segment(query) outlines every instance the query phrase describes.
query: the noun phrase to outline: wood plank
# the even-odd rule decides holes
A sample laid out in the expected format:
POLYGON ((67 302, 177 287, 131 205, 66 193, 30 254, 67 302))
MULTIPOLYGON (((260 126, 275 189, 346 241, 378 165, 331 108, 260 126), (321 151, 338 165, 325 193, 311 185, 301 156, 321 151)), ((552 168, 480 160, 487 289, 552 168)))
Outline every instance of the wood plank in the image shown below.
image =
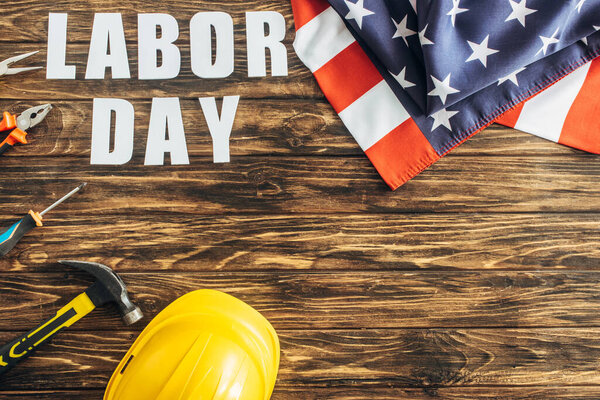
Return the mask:
MULTIPOLYGON (((556 329, 542 329, 436 330, 386 330, 280 331, 279 335, 282 347, 278 386, 301 388, 306 384, 329 386, 351 385, 354 381, 384 382, 401 387, 418 387, 435 389, 441 386, 524 386, 599 385, 600 379, 596 361, 600 355, 598 344, 600 328, 556 329)), ((96 332, 65 332, 56 337, 53 342, 39 349, 35 355, 2 377, 2 391, 69 389, 103 389, 113 370, 134 339, 136 332, 118 331, 96 332)), ((0 338, 4 341, 10 340, 11 334, 1 333, 0 338)))
POLYGON ((198 12, 218 11, 230 14, 234 22, 234 30, 238 36, 245 35, 245 12, 252 11, 273 11, 281 13, 287 22, 288 32, 293 35, 293 19, 290 1, 284 0, 247 0, 243 2, 232 0, 217 0, 205 1, 183 0, 164 0, 150 4, 144 0, 128 0, 127 2, 109 1, 100 2, 95 0, 57 0, 50 2, 26 2, 15 0, 4 0, 3 5, 3 17, 0 23, 0 29, 6 32, 11 32, 10 37, 0 37, 0 42, 11 43, 19 42, 46 43, 48 35, 48 13, 68 13, 68 43, 88 43, 91 33, 94 13, 100 13, 117 12, 122 14, 125 37, 128 42, 137 42, 137 13, 165 13, 173 16, 178 19, 180 36, 177 43, 189 45, 189 22, 192 16, 198 12), (23 29, 23 20, 28 20, 27 29, 23 29))
POLYGON ((558 154, 573 155, 586 155, 583 151, 555 143, 524 132, 497 124, 493 124, 474 136, 464 143, 452 150, 452 154, 457 155, 487 156, 494 155, 527 155, 544 156, 546 157, 558 154))
MULTIPOLYGON (((239 103, 230 141, 231 152, 235 155, 320 155, 363 155, 362 151, 328 103, 324 99, 312 101, 296 99, 285 100, 253 99, 242 98, 239 103)), ((42 99, 42 103, 50 102, 55 107, 43 123, 32 129, 28 137, 29 143, 6 153, 3 157, 62 156, 67 155, 89 157, 91 145, 91 133, 93 112, 92 101, 73 101, 42 99)), ((487 156, 492 155, 529 155, 546 156, 559 154, 568 155, 584 154, 576 150, 515 130, 493 125, 452 151, 453 155, 487 156)), ((212 141, 203 115, 198 100, 186 98, 180 100, 189 153, 193 156, 212 157, 212 141)), ((151 107, 150 100, 135 100, 131 101, 136 111, 136 140, 134 144, 136 154, 144 154, 151 107)), ((0 109, 18 113, 39 102, 0 100, 0 109)))
MULTIPOLYGON (((466 387, 454 388, 403 388, 390 384, 379 383, 379 386, 369 385, 346 387, 344 386, 337 388, 309 385, 304 384, 300 387, 286 387, 276 386, 271 400, 295 400, 299 398, 306 400, 338 399, 349 400, 369 400, 375 398, 379 400, 396 400, 400 399, 423 400, 435 399, 440 400, 463 400, 482 399, 497 400, 501 399, 524 400, 545 400, 549 399, 564 400, 588 400, 600 397, 600 390, 594 386, 556 387, 539 386, 535 387, 503 387, 475 388, 466 387)), ((62 390, 47 392, 49 391, 0 392, 0 400, 7 399, 11 400, 20 399, 59 400, 101 399, 105 391, 100 390, 90 390, 68 391, 62 390)))
MULTIPOLYGON (((471 400, 475 399, 494 400, 504 399, 519 400, 588 400, 600 398, 600 388, 594 386, 556 387, 541 386, 525 387, 496 386, 490 387, 444 387, 406 388, 393 383, 379 382, 370 383, 352 382, 338 384, 327 382, 321 385, 313 384, 292 385, 279 382, 276 386, 271 400, 295 400, 300 398, 306 400, 338 399, 343 400, 370 400, 375 398, 379 400, 396 400, 400 399, 423 400, 471 400)), ((40 400, 62 400, 101 399, 104 393, 102 389, 90 390, 31 391, 8 392, 0 392, 0 400, 30 399, 34 398, 40 400)))
MULTIPOLYGON (((363 155, 362 151, 343 125, 328 103, 297 100, 255 100, 242 98, 239 103, 230 142, 231 153, 235 155, 350 155, 363 155)), ((91 146, 91 136, 93 112, 93 101, 53 101, 46 98, 43 103, 49 102, 53 104, 53 110, 41 124, 30 130, 27 145, 17 147, 4 155, 8 157, 55 156, 69 155, 89 157, 91 146)), ((189 154, 195 156, 213 158, 212 140, 198 99, 182 99, 180 101, 189 154)), ((151 107, 151 101, 132 101, 136 114, 134 151, 140 155, 145 151, 151 107)), ((0 109, 17 114, 38 102, 13 102, 9 100, 0 100, 0 109)))
POLYGON ((213 164, 211 159, 190 157, 191 166, 143 166, 143 156, 137 156, 125 166, 89 166, 89 161, 79 158, 28 158, 27 163, 13 156, 1 160, 4 175, 3 186, 12 190, 3 190, 3 209, 13 213, 22 213, 32 206, 49 204, 65 191, 85 180, 90 183, 87 193, 69 202, 68 210, 77 215, 91 216, 105 213, 144 214, 159 212, 180 212, 197 215, 209 215, 233 213, 317 213, 394 212, 600 212, 600 164, 594 156, 567 157, 488 157, 479 159, 474 157, 448 156, 393 193, 384 183, 366 157, 352 158, 308 157, 235 157, 230 164, 213 164))
MULTIPOLYGON (((136 99, 148 99, 154 97, 179 97, 192 98, 212 96, 220 97, 228 95, 239 95, 243 98, 311 98, 322 99, 323 95, 309 70, 302 64, 293 51, 290 40, 288 43, 288 76, 276 77, 270 76, 270 61, 267 65, 268 77, 248 77, 246 55, 239 50, 235 60, 234 72, 228 78, 212 79, 203 79, 194 75, 191 70, 189 50, 182 47, 181 71, 177 78, 166 80, 138 80, 136 52, 129 50, 129 60, 131 79, 112 79, 109 69, 104 80, 84 80, 89 44, 72 44, 68 46, 67 64, 77 66, 76 80, 66 80, 46 79, 45 70, 29 72, 16 78, 3 78, 0 99, 22 100, 90 99, 97 97, 136 99)), ((39 43, 21 43, 16 51, 14 43, 0 43, 0 54, 13 55, 31 51, 41 51, 30 64, 45 66, 46 54, 45 46, 41 49, 39 43)), ((236 43, 236 49, 242 48, 242 43, 236 43)), ((246 43, 244 37, 239 39, 246 43)))
MULTIPOLYGON (((30 272, 47 270, 47 262, 63 258, 88 259, 108 264, 122 271, 285 271, 416 270, 548 270, 557 269, 598 270, 600 266, 600 234, 597 217, 586 214, 470 214, 363 215, 359 214, 335 215, 324 218, 320 215, 193 216, 177 213, 123 214, 71 214, 67 205, 48 215, 45 227, 31 231, 7 257, 0 258, 0 271, 30 272)), ((7 216, 3 225, 8 225, 11 219, 7 216)))
MULTIPOLYGON (((193 290, 208 288, 227 292, 245 301, 263 313, 277 329, 329 329, 461 327, 524 327, 600 325, 598 288, 600 284, 600 272, 513 272, 495 271, 452 272, 434 271, 406 272, 379 272, 375 271, 322 273, 259 272, 235 273, 194 272, 188 273, 122 273, 132 299, 137 302, 149 319, 178 297, 193 290)), ((26 275, 21 273, 1 273, 0 278, 0 326, 12 329, 29 330, 33 322, 44 320, 91 284, 90 277, 49 260, 46 266, 26 275)), ((123 325, 112 306, 95 311, 75 326, 76 330, 121 329, 123 325)))
MULTIPOLYGON (((369 400, 373 399, 384 400, 410 399, 415 400, 471 400, 475 399, 488 400, 546 400, 550 399, 559 400, 588 400, 600 398, 600 388, 592 386, 562 387, 536 386, 532 387, 516 387, 504 386, 482 387, 440 387, 410 388, 402 387, 396 384, 383 381, 372 384, 353 383, 327 386, 308 385, 283 387, 283 385, 276 386, 272 400, 287 399, 291 400, 301 398, 307 400, 335 399, 346 400, 369 400)), ((55 400, 51 397, 46 400, 55 400)), ((65 400, 70 400, 69 396, 65 400)))

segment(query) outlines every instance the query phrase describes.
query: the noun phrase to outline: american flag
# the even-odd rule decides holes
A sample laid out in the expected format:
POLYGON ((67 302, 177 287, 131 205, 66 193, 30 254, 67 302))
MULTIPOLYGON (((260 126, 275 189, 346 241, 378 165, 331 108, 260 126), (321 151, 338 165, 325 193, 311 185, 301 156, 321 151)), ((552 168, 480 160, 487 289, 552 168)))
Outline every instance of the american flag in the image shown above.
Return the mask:
POLYGON ((428 167, 458 145, 493 122, 498 122, 567 145, 600 154, 600 123, 597 118, 600 108, 600 60, 592 61, 600 52, 600 0, 292 0, 296 34, 294 47, 299 57, 311 71, 334 109, 389 186, 395 189, 428 167))

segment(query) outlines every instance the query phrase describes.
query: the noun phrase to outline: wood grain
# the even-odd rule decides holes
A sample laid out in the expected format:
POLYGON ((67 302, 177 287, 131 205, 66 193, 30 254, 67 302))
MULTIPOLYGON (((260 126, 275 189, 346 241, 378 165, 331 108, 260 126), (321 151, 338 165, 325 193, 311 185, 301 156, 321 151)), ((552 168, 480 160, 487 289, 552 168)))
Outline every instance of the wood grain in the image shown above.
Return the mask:
MULTIPOLYGON (((333 385, 305 385, 299 387, 279 385, 275 390, 273 400, 282 399, 294 399, 317 400, 325 399, 356 400, 368 400, 372 399, 385 400, 409 399, 414 400, 471 400, 475 399, 492 400, 545 400, 549 399, 562 400, 577 400, 592 399, 600 397, 600 389, 594 386, 558 387, 541 386, 525 387, 496 386, 486 387, 445 387, 405 388, 393 383, 377 382, 370 384, 355 382, 342 382, 339 386, 333 385)), ((55 400, 52 396, 47 400, 55 400)), ((101 392, 96 398, 101 398, 101 392)), ((71 399, 67 396, 65 400, 71 399)))
MULTIPOLYGON (((48 270, 48 263, 62 258, 89 259, 110 265, 121 271, 322 271, 403 270, 546 270, 557 269, 600 270, 600 232, 597 217, 586 214, 455 214, 446 215, 428 214, 334 215, 324 218, 320 215, 193 216, 183 213, 97 214, 92 211, 72 213, 67 205, 48 215, 45 227, 31 231, 8 256, 0 259, 0 271, 41 272, 48 270)), ((2 225, 7 225, 10 220, 8 214, 2 225)))
POLYGON ((208 2, 200 2, 192 0, 165 0, 153 3, 151 8, 146 0, 127 0, 127 2, 111 0, 101 2, 94 0, 58 0, 50 2, 25 2, 17 0, 4 0, 2 19, 0 23, 0 29, 6 32, 11 32, 11 37, 5 36, 0 38, 0 42, 8 43, 21 42, 46 43, 47 36, 48 12, 69 13, 68 30, 68 41, 76 43, 88 43, 91 33, 94 13, 118 12, 122 14, 123 23, 126 40, 130 42, 137 42, 137 13, 166 13, 175 17, 179 21, 180 34, 178 42, 189 43, 189 21, 196 12, 219 11, 230 14, 234 22, 234 29, 237 35, 245 35, 245 12, 252 11, 273 11, 281 13, 287 22, 288 32, 293 33, 293 21, 291 5, 288 0, 246 0, 242 2, 235 0, 212 0, 208 2), (27 29, 23 29, 23 21, 25 17, 30 23, 27 29))
MULTIPOLYGON (((363 155, 362 151, 329 104, 324 100, 279 99, 275 100, 242 98, 239 104, 230 140, 231 153, 237 156, 245 155, 256 156, 291 155, 296 156, 363 155)), ((93 109, 92 100, 61 100, 41 99, 41 103, 53 103, 53 110, 42 123, 30 131, 28 137, 29 145, 19 146, 2 157, 61 156, 65 155, 90 157, 93 109)), ((489 156, 494 155, 518 155, 544 156, 567 155, 576 157, 585 153, 515 130, 494 125, 475 136, 452 152, 453 155, 489 156)), ((185 98, 180 100, 189 154, 193 156, 212 157, 212 141, 198 99, 185 98)), ((132 100, 136 113, 135 140, 134 145, 136 154, 144 154, 151 108, 151 100, 132 100)), ((0 109, 18 113, 40 102, 0 100, 0 109)))
MULTIPOLYGON (((470 212, 498 211, 503 212, 600 212, 600 190, 596 184, 600 177, 600 165, 593 156, 582 156, 577 164, 569 157, 492 157, 482 158, 450 156, 443 159, 395 192, 391 192, 383 183, 366 157, 355 158, 312 157, 301 158, 271 157, 267 158, 237 157, 234 163, 219 164, 197 157, 190 157, 191 166, 143 166, 143 159, 136 157, 126 166, 92 166, 78 158, 28 158, 27 163, 16 157, 2 159, 4 178, 2 184, 4 196, 3 203, 5 212, 22 213, 36 204, 46 205, 82 181, 89 182, 87 193, 69 202, 69 210, 76 215, 96 215, 105 213, 142 214, 157 212, 183 212, 196 215, 210 215, 230 213, 257 213, 278 214, 282 213, 425 212, 463 212, 467 206, 470 212)), ((597 221, 597 216, 591 215, 591 220, 597 221)))
POLYGON ((0 55, 42 50, 24 64, 45 65, 48 12, 69 12, 67 63, 77 65, 76 80, 46 80, 44 70, 0 80, 0 109, 16 112, 45 101, 56 107, 45 121, 29 133, 30 145, 15 148, 0 159, 4 175, 0 185, 0 221, 8 222, 32 208, 38 211, 83 180, 90 183, 87 191, 47 216, 45 227, 32 231, 7 258, 0 258, 0 342, 7 341, 50 315, 90 284, 88 277, 55 263, 64 257, 104 262, 120 272, 147 317, 141 325, 126 329, 110 307, 96 310, 0 380, 0 399, 100 399, 109 376, 144 324, 177 296, 202 287, 228 291, 261 311, 279 331, 282 347, 281 369, 273 399, 494 399, 600 399, 599 349, 600 219, 599 158, 494 124, 397 191, 390 192, 320 92, 317 83, 293 52, 294 26, 289 0, 200 2, 192 0, 143 1, 58 0, 50 2, 7 0, 2 3, 0 29, 11 34, 0 37, 0 55), (124 166, 89 166, 92 98, 115 97, 130 100, 136 111, 134 158, 124 166), (223 11, 233 16, 235 36, 235 72, 225 79, 199 79, 190 69, 189 20, 198 11, 223 11), (181 74, 173 80, 141 81, 137 79, 137 13, 168 12, 180 23, 181 74), (286 19, 289 77, 248 78, 244 12, 274 10, 286 19), (180 97, 191 166, 142 166, 152 97, 180 97), (94 12, 122 12, 132 80, 84 80, 94 12), (212 164, 212 143, 197 97, 242 95, 231 138, 231 164, 212 164))
MULTIPOLYGON (((559 387, 538 386, 534 387, 512 387, 500 386, 476 388, 466 387, 418 388, 404 388, 389 384, 382 383, 371 385, 358 385, 353 382, 339 387, 308 385, 304 384, 300 387, 277 385, 271 400, 293 400, 297 399, 310 400, 334 399, 347 400, 369 400, 375 398, 379 400, 396 400, 401 399, 424 400, 471 400, 475 398, 487 400, 545 400, 549 399, 564 400, 577 400, 594 399, 600 397, 600 390, 593 386, 559 387)), ((0 399, 24 399, 57 400, 102 399, 104 392, 100 390, 62 390, 52 391, 0 392, 0 399)))
MULTIPOLYGON (((297 58, 288 44, 288 77, 248 77, 247 64, 243 56, 237 57, 233 74, 226 78, 214 79, 200 79, 192 73, 188 54, 182 53, 182 68, 178 77, 170 80, 138 80, 134 54, 130 49, 130 63, 131 79, 112 79, 108 69, 105 80, 84 80, 89 45, 74 44, 68 47, 67 64, 77 66, 77 80, 46 80, 45 70, 31 72, 27 74, 27 79, 1 79, 0 99, 39 101, 44 99, 53 100, 87 100, 98 97, 133 99, 149 99, 153 97, 177 97, 192 98, 212 96, 240 95, 244 98, 322 98, 323 96, 309 70, 297 58)), ((0 54, 14 55, 29 51, 39 50, 37 65, 45 65, 45 50, 40 50, 39 44, 20 44, 17 52, 13 43, 0 43, 0 54)), ((33 66, 37 61, 31 60, 33 66)))
MULTIPOLYGON (((296 100, 256 100, 242 98, 239 103, 230 142, 231 154, 261 156, 266 157, 270 155, 361 155, 362 151, 343 125, 328 103, 296 100)), ((42 123, 31 130, 28 136, 30 143, 25 146, 19 146, 6 153, 6 157, 61 156, 67 155, 89 157, 91 146, 91 136, 93 112, 92 98, 88 101, 53 101, 45 98, 42 103, 51 102, 54 108, 42 123)), ((189 155, 213 158, 212 140, 198 99, 180 99, 189 155)), ((132 101, 136 114, 134 150, 137 154, 144 154, 152 101, 132 101)), ((0 108, 17 114, 38 102, 25 103, 2 100, 0 108)))
MULTIPOLYGON (((436 389, 447 386, 532 386, 550 383, 554 386, 563 385, 597 385, 600 381, 596 361, 600 354, 599 345, 600 329, 507 329, 392 330, 362 330, 279 331, 282 353, 277 387, 294 388, 294 392, 302 394, 305 384, 326 386, 352 386, 352 382, 387 382, 392 386, 436 389)), ((121 331, 115 332, 63 332, 29 359, 3 376, 2 390, 103 389, 116 365, 136 336, 136 332, 121 331)), ((11 338, 11 334, 1 333, 0 337, 5 341, 11 338)))
MULTIPOLYGON (((263 313, 277 329, 324 329, 468 327, 600 326, 598 287, 600 283, 600 272, 510 272, 496 271, 454 272, 432 271, 408 272, 381 272, 373 271, 328 273, 196 272, 178 272, 148 273, 144 272, 122 273, 132 299, 138 303, 149 319, 179 296, 194 290, 206 288, 225 291, 247 302, 263 313)), ((89 276, 76 273, 69 268, 48 260, 44 273, 1 273, 0 278, 0 325, 6 329, 28 330, 34 321, 44 320, 91 284, 89 276)), ((114 309, 109 307, 97 310, 73 327, 78 330, 121 330, 123 326, 114 309)))
MULTIPOLYGON (((326 382, 322 384, 307 384, 297 385, 282 383, 278 383, 272 396, 272 400, 294 400, 298 399, 309 400, 370 400, 374 398, 381 400, 396 400, 400 399, 423 400, 471 400, 475 399, 494 400, 545 400, 549 399, 564 400, 578 400, 595 399, 600 397, 600 389, 594 386, 564 386, 560 387, 544 386, 528 386, 520 387, 502 386, 480 387, 441 387, 409 388, 400 386, 394 383, 378 382, 366 383, 354 381, 344 382, 326 382)), ((79 400, 83 398, 93 400, 102 398, 104 391, 99 389, 85 390, 77 390, 0 392, 0 400, 30 399, 49 400, 79 400)))

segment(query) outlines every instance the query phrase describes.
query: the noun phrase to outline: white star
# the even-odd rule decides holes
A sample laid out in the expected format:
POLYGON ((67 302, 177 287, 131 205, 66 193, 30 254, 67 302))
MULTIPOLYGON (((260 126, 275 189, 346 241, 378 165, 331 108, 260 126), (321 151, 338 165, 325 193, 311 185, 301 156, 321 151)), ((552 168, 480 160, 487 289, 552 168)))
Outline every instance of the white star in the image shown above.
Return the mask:
POLYGON ((448 95, 460 92, 460 91, 450 86, 450 80, 451 74, 448 74, 446 78, 442 81, 439 80, 432 75, 431 76, 432 81, 435 87, 435 88, 427 94, 430 96, 439 96, 442 104, 445 104, 448 95))
POLYGON ((417 10, 417 0, 409 0, 410 3, 416 14, 417 10))
POLYGON ((430 116, 434 119, 431 131, 435 130, 438 126, 443 126, 450 130, 452 129, 449 119, 458 113, 458 111, 450 111, 443 109, 434 113, 430 116))
POLYGON ((518 3, 512 0, 509 0, 512 11, 505 21, 509 21, 515 19, 519 21, 524 28, 525 26, 525 22, 526 16, 531 14, 537 12, 538 10, 531 9, 526 7, 526 0, 522 0, 518 3))
POLYGON ((405 79, 406 70, 405 66, 398 74, 394 74, 390 72, 390 73, 401 86, 404 89, 415 86, 415 84, 405 79))
MULTIPOLYGON (((583 37, 585 38, 580 39, 587 47, 588 43, 587 37, 583 37)), ((597 26, 593 25, 594 30, 598 31, 600 28, 600 26, 597 26)))
POLYGON ((465 62, 469 62, 471 61, 478 60, 482 63, 484 67, 487 67, 487 56, 500 52, 497 50, 488 48, 489 35, 479 44, 469 41, 467 41, 473 52, 465 62))
POLYGON ((523 67, 519 69, 498 80, 498 86, 507 81, 511 81, 513 83, 517 86, 519 86, 517 75, 519 73, 526 69, 527 68, 523 67))
POLYGON ((433 45, 435 43, 425 37, 425 33, 427 29, 428 25, 425 25, 425 26, 418 34, 421 46, 429 45, 433 45))
POLYGON ((582 12, 581 11, 581 9, 583 5, 586 0, 580 0, 578 4, 575 6, 577 9, 578 13, 582 12))
POLYGON ((363 7, 364 0, 358 0, 355 4, 347 0, 344 0, 349 10, 345 17, 347 20, 354 19, 360 29, 362 29, 362 21, 363 17, 374 14, 375 13, 363 7))
POLYGON ((545 56, 549 45, 560 42, 558 41, 560 40, 555 38, 556 34, 557 35, 559 28, 557 28, 551 37, 539 36, 539 37, 542 41, 542 47, 535 55, 537 56, 541 51, 545 56))
POLYGON ((453 8, 445 15, 451 16, 451 22, 454 28, 455 24, 456 15, 465 12, 469 10, 465 8, 460 8, 459 5, 460 0, 452 0, 453 2, 453 8))
POLYGON ((404 41, 407 47, 408 47, 407 37, 413 35, 414 35, 418 32, 416 32, 407 28, 407 14, 400 23, 396 23, 396 22, 392 17, 392 21, 396 27, 396 31, 391 39, 401 37, 404 41))

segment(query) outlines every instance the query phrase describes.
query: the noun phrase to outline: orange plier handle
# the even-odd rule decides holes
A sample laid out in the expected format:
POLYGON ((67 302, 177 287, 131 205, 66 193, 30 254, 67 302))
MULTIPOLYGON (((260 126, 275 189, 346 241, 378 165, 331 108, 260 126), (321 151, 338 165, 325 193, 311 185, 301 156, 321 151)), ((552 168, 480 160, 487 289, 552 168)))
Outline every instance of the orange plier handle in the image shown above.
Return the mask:
POLYGON ((10 112, 4 112, 2 121, 0 121, 0 131, 12 130, 4 140, 0 144, 0 155, 1 155, 17 143, 26 144, 27 142, 26 138, 27 132, 17 128, 17 116, 9 113, 10 112))

